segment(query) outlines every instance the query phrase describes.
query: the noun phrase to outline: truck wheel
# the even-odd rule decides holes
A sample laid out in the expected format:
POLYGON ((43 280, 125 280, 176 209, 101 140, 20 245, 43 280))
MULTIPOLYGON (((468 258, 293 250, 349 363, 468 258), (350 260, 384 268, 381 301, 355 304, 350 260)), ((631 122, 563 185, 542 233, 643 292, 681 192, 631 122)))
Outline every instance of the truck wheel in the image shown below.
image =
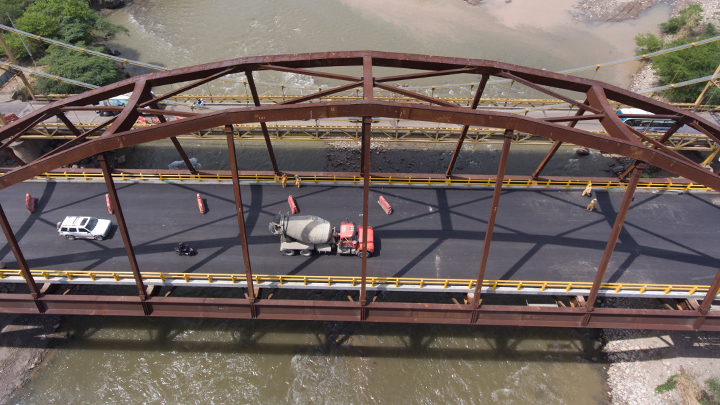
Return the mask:
POLYGON ((286 256, 291 256, 295 255, 295 251, 290 249, 287 249, 282 251, 282 254, 286 256))
MULTIPOLYGON (((358 251, 356 255, 361 258, 362 258, 363 254, 363 252, 362 251, 358 251)), ((368 252, 367 256, 368 258, 372 257, 372 252, 368 252)))
POLYGON ((310 250, 301 250, 300 253, 302 256, 309 257, 312 255, 312 251, 310 250))
POLYGON ((66 239, 71 240, 75 240, 75 237, 71 235, 66 235, 66 239))

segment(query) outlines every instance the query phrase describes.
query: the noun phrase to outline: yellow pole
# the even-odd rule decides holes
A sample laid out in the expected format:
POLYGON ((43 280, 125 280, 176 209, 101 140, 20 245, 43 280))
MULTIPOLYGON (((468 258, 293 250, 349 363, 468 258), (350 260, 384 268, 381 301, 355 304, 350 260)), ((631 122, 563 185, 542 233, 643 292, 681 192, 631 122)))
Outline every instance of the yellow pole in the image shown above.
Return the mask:
MULTIPOLYGON (((3 38, 0 34, 0 44, 5 52, 9 59, 11 64, 18 65, 17 61, 14 57, 9 48, 3 38)), ((18 74, 24 85, 28 91, 32 99, 36 100, 33 90, 29 82, 22 71, 19 71, 18 74)))
MULTIPOLYGON (((714 85, 713 79, 710 79, 703 90, 694 103, 693 112, 696 111, 700 104, 702 102, 710 88, 710 87, 714 85)), ((716 70, 713 74, 713 76, 720 74, 720 65, 719 65, 716 70)))

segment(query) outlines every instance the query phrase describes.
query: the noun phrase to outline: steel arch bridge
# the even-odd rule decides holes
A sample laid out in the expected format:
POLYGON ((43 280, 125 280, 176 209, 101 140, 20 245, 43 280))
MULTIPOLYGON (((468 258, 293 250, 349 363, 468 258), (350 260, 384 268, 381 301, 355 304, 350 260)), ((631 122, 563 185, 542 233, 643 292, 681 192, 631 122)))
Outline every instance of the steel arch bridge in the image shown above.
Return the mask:
MULTIPOLYGON (((2 226, 31 294, 0 294, 0 311, 10 312, 176 316, 206 316, 272 319, 310 319, 601 327, 639 327, 650 328, 720 330, 720 317, 708 311, 720 287, 719 272, 700 305, 688 304, 689 311, 673 311, 594 308, 594 303, 641 174, 648 163, 720 192, 720 177, 662 144, 686 124, 720 144, 720 127, 692 113, 602 82, 493 61, 367 51, 355 51, 249 57, 222 61, 134 77, 52 103, 0 129, 0 150, 10 155, 20 166, 0 176, 0 190, 87 157, 98 156, 138 290, 139 297, 59 297, 42 293, 33 279, 4 213, 0 208, 2 226), (253 283, 236 161, 233 124, 261 123, 274 174, 284 174, 276 159, 265 122, 342 117, 363 116, 360 175, 363 179, 363 226, 367 230, 370 175, 371 116, 463 125, 463 129, 445 174, 450 179, 466 133, 471 126, 506 129, 477 280, 466 304, 441 304, 369 302, 366 295, 366 256, 362 260, 359 302, 337 302, 260 300, 253 283), (536 179, 561 144, 565 142, 633 158, 636 163, 620 176, 628 180, 625 195, 587 300, 572 308, 540 308, 483 305, 480 297, 512 135, 516 131, 554 140, 553 146, 531 178, 536 179), (227 138, 245 271, 246 299, 222 300, 191 298, 157 297, 148 294, 125 224, 109 166, 103 153, 119 148, 170 138, 185 162, 190 173, 198 175, 177 139, 178 135, 224 125, 227 138), (574 116, 538 119, 520 115, 475 109, 490 77, 506 78, 578 108, 574 116), (164 111, 159 103, 168 98, 230 74, 244 74, 253 96, 255 107, 196 112, 164 111), (339 81, 345 84, 271 105, 260 105, 252 74, 265 70, 301 74, 339 81), (471 107, 464 107, 388 84, 409 80, 463 74, 482 76, 471 107), (13 154, 9 146, 34 126, 57 116, 76 137, 35 160, 26 163, 13 154), (674 120, 674 125, 657 141, 623 123, 622 119, 641 116, 615 113, 610 101, 652 112, 659 119, 674 120), (81 133, 64 114, 71 111, 115 111, 119 113, 96 128, 81 133), (317 98, 354 88, 362 88, 362 101, 312 102, 317 98), (417 99, 418 103, 379 102, 373 98, 374 87, 417 99), (126 107, 97 107, 97 102, 127 93, 133 93, 126 107), (578 121, 597 120, 609 135, 601 135, 575 128, 578 121), (157 115, 161 123, 144 128, 131 128, 141 114, 157 115), (403 69, 398 75, 374 77, 375 67, 403 69), (333 67, 358 67, 357 76, 327 72, 333 67), (156 86, 179 85, 174 90, 157 97, 150 91, 156 86), (168 121, 166 115, 182 116, 180 120, 168 121), (584 101, 578 102, 567 93, 578 94, 584 101)), ((373 179, 391 176, 385 173, 372 173, 373 179)))

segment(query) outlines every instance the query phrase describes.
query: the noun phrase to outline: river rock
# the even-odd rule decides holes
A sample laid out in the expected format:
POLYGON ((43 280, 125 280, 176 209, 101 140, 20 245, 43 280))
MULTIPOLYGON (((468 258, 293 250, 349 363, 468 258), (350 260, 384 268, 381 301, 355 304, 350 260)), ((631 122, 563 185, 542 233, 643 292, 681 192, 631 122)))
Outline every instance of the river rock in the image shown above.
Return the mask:
POLYGON ((590 152, 587 148, 583 147, 580 147, 575 150, 575 152, 576 154, 582 156, 589 155, 590 153, 590 152))

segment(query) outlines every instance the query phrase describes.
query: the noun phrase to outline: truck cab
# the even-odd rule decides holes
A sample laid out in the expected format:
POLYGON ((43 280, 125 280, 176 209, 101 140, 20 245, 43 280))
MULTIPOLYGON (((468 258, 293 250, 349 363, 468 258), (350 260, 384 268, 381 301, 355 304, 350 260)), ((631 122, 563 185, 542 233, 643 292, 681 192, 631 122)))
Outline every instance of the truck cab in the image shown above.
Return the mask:
MULTIPOLYGON (((362 233, 363 227, 357 227, 353 222, 342 222, 340 229, 340 240, 338 244, 338 253, 341 254, 362 256, 362 251, 363 237, 362 233)), ((367 236, 367 257, 371 257, 374 252, 374 233, 372 227, 368 227, 367 236)))

